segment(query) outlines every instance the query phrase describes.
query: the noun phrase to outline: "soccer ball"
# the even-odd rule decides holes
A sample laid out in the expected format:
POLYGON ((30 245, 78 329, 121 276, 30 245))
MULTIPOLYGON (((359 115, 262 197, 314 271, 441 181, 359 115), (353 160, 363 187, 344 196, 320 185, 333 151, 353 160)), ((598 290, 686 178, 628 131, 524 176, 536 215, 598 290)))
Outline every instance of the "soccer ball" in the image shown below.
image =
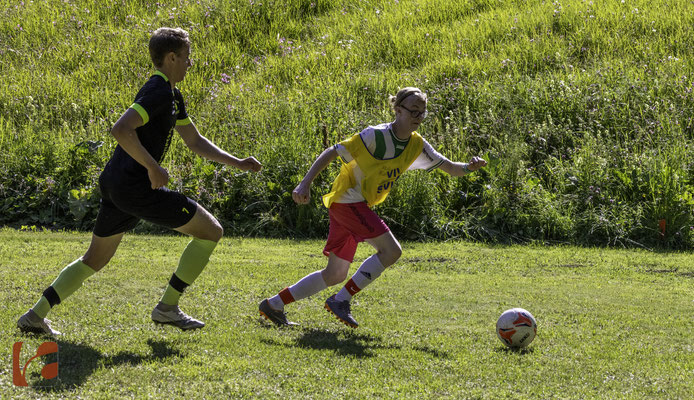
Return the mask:
POLYGON ((496 323, 496 329, 499 339, 507 346, 513 348, 519 348, 528 346, 534 339, 536 335, 537 324, 531 313, 524 309, 520 308, 513 308, 503 312, 496 323))

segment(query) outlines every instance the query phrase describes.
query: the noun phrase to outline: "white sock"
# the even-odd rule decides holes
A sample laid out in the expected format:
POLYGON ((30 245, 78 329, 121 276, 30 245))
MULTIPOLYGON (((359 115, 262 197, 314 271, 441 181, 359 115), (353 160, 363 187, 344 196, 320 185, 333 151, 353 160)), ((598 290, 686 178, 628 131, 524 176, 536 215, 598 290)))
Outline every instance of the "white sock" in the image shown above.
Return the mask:
POLYGON ((295 300, 299 300, 308 297, 321 291, 327 288, 327 286, 322 276, 322 271, 318 270, 306 276, 293 285, 289 287, 289 290, 295 300))
POLYGON ((281 294, 278 294, 267 300, 272 308, 278 310, 282 310, 285 304, 308 297, 321 291, 327 288, 327 286, 322 276, 322 271, 318 270, 306 276, 293 285, 288 288, 288 291, 291 296, 287 296, 287 292, 284 293, 285 300, 283 300, 281 294))
POLYGON ((376 254, 374 254, 363 262, 355 273, 343 288, 336 294, 336 300, 341 301, 347 301, 351 300, 352 296, 363 289, 381 275, 385 268, 376 254))
POLYGON ((271 307, 272 308, 276 310, 283 310, 284 306, 284 304, 279 295, 279 294, 276 295, 268 299, 268 302, 271 307))

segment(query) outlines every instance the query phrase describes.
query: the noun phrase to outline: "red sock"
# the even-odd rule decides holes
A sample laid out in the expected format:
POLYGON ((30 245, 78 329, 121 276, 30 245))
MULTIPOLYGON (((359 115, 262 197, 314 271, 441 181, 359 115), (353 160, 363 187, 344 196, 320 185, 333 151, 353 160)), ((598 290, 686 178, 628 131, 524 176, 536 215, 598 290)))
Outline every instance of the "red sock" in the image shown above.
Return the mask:
POLYGON ((281 299, 284 305, 289 304, 295 301, 295 300, 288 288, 289 287, 285 288, 279 292, 279 296, 281 299))

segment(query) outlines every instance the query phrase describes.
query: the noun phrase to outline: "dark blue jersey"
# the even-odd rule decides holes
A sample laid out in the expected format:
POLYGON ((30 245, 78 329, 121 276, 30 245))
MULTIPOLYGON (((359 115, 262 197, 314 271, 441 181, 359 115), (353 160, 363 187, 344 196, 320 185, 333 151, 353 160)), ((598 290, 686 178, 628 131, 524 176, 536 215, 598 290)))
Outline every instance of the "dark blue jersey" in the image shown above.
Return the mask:
MULTIPOLYGON (((131 108, 138 112, 145 124, 135 130, 142 145, 157 162, 161 163, 169 147, 173 134, 174 126, 179 125, 185 125, 191 122, 186 112, 183 97, 177 88, 172 89, 167 77, 158 70, 143 86, 139 91, 131 108)), ((118 145, 102 174, 105 179, 115 184, 149 184, 149 178, 146 168, 133 159, 122 147, 118 145)))

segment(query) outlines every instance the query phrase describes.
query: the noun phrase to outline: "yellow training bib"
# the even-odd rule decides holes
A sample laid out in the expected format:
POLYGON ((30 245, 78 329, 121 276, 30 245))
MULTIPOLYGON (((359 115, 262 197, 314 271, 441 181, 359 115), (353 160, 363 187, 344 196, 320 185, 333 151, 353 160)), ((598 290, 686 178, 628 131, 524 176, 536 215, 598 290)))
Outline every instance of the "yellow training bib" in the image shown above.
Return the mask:
POLYGON ((333 184, 331 192, 323 196, 323 204, 329 208, 332 203, 349 189, 355 186, 356 182, 353 171, 354 167, 358 165, 364 176, 361 183, 362 193, 370 208, 385 200, 395 181, 404 173, 423 151, 423 139, 417 132, 413 132, 405 149, 399 156, 392 159, 384 160, 376 159, 368 150, 358 133, 349 139, 340 143, 349 151, 353 158, 351 162, 342 164, 340 172, 333 184))

